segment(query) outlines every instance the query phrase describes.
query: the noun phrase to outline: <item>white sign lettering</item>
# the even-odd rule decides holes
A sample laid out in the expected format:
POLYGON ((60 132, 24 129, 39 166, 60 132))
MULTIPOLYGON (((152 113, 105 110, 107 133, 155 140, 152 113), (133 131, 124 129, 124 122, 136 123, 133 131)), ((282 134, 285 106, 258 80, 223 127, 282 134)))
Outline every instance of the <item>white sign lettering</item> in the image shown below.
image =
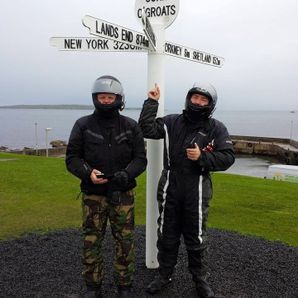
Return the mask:
POLYGON ((140 47, 149 50, 149 42, 145 35, 141 33, 128 29, 124 27, 101 20, 87 15, 83 19, 83 25, 90 29, 90 34, 102 37, 103 38, 110 39, 137 47, 140 47))
POLYGON ((145 52, 145 49, 117 41, 103 38, 76 37, 52 37, 50 40, 50 44, 56 47, 60 50, 69 51, 124 51, 122 52, 128 51, 145 52))
POLYGON ((179 0, 136 0, 135 7, 135 12, 138 19, 141 20, 142 18, 142 10, 144 9, 147 16, 150 20, 152 24, 162 24, 164 28, 166 28, 171 25, 176 18, 178 14, 179 8, 179 0))
POLYGON ((191 61, 209 65, 217 67, 222 67, 224 62, 224 58, 198 50, 179 45, 170 42, 166 42, 164 50, 166 54, 176 57, 186 59, 191 61))

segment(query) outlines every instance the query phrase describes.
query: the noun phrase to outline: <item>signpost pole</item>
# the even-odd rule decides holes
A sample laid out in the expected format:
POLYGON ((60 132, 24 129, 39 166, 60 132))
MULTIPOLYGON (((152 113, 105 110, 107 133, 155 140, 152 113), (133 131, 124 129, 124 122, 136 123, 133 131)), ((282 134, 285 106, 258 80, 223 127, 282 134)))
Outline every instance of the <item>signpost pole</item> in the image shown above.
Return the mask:
MULTIPOLYGON (((148 164, 147 169, 146 212, 146 268, 153 269, 158 267, 156 241, 157 243, 157 229, 158 207, 156 198, 158 181, 163 166, 163 144, 162 140, 147 140, 147 152, 148 164)), ((164 72, 165 56, 164 51, 165 33, 164 26, 157 24, 152 24, 153 29, 156 36, 156 51, 148 52, 148 90, 151 90, 157 82, 161 92, 159 102, 158 116, 160 117, 164 115, 164 92, 165 88, 164 79, 164 72)))

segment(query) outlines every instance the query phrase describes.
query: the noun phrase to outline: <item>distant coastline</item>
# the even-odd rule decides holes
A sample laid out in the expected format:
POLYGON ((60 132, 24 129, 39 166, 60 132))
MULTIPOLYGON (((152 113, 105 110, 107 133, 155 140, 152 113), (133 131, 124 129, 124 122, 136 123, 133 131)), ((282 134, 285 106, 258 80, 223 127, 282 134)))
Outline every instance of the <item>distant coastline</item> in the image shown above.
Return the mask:
MULTIPOLYGON (((91 105, 87 105, 71 104, 60 104, 58 105, 14 105, 4 106, 0 106, 1 109, 51 109, 68 110, 72 110, 70 109, 77 110, 93 110, 95 106, 91 105)), ((141 108, 132 108, 126 107, 127 110, 138 110, 141 108)))
MULTIPOLYGON (((95 106, 91 105, 71 104, 40 104, 30 105, 24 104, 20 104, 18 105, 8 105, 0 106, 0 109, 36 109, 67 110, 93 110, 95 106)), ((141 110, 141 107, 125 107, 125 110, 141 110)), ((298 113, 298 110, 277 110, 279 111, 288 112, 292 114, 298 113)), ((234 112, 243 112, 243 110, 223 110, 225 109, 219 111, 223 112, 227 112, 225 111, 234 112)), ((257 112, 267 112, 267 110, 258 110, 257 112)), ((166 109, 166 111, 174 112, 173 111, 172 109, 166 109)), ((257 111, 255 110, 248 110, 248 112, 257 111)), ((271 110, 273 111, 271 112, 276 112, 276 110, 271 110)), ((175 114, 178 111, 174 110, 175 114)))

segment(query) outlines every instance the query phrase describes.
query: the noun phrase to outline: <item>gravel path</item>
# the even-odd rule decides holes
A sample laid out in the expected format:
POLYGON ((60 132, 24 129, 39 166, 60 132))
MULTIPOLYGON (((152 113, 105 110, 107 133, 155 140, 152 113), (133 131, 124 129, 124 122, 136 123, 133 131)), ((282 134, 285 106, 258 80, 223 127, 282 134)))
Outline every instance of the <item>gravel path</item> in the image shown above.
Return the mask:
MULTIPOLYGON (((210 265, 210 276, 209 281, 215 291, 217 297, 239 298, 250 297, 266 297, 270 298, 279 297, 298 297, 298 247, 291 247, 275 242, 269 242, 263 239, 243 236, 233 233, 209 228, 209 235, 210 249, 209 253, 210 265)), ((71 229, 42 235, 31 234, 20 239, 0 242, 0 297, 81 297, 84 289, 80 274, 81 270, 81 248, 82 242, 80 230, 71 229)), ((180 250, 178 263, 172 284, 160 295, 154 297, 195 297, 195 290, 187 269, 187 258, 183 244, 180 250)), ((136 232, 136 276, 133 291, 136 297, 152 297, 146 294, 144 290, 155 274, 156 270, 147 270, 144 264, 145 227, 137 227, 136 232)), ((110 232, 107 232, 104 248, 106 257, 106 276, 103 286, 104 297, 117 297, 112 277, 112 251, 109 244, 112 240, 110 232)))

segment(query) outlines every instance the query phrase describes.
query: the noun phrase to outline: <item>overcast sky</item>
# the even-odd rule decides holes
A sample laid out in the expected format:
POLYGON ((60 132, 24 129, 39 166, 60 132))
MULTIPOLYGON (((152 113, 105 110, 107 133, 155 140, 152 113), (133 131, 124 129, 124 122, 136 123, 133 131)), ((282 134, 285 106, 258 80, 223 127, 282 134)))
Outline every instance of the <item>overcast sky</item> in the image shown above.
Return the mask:
MULTIPOLYGON (((182 0, 180 4, 180 9, 176 19, 171 26, 166 29, 166 40, 226 58, 223 68, 218 68, 168 56, 166 58, 165 81, 165 102, 166 108, 182 109, 186 92, 195 81, 208 81, 214 85, 218 92, 218 109, 227 110, 244 110, 265 109, 298 110, 298 0, 293 0, 182 0)), ((142 28, 135 15, 135 0, 52 0, 48 1, 32 0, 1 0, 0 9, 0 30, 1 36, 0 59, 0 105, 23 104, 91 104, 90 92, 93 81, 100 75, 111 74, 120 79, 124 86, 128 107, 140 107, 147 94, 147 54, 132 52, 126 53, 104 52, 70 52, 60 51, 50 45, 49 40, 52 36, 71 37, 89 37, 89 30, 82 25, 82 18, 87 14, 141 32, 142 28)))

